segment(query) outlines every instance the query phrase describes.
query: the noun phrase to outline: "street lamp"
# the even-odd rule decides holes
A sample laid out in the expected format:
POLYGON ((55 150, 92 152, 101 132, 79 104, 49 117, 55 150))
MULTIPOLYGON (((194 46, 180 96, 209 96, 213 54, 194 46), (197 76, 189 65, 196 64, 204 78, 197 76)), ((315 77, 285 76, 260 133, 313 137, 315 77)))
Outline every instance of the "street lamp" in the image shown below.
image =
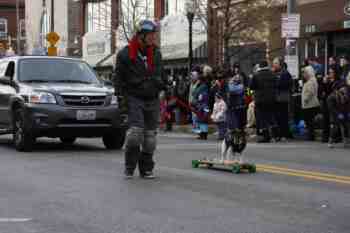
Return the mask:
POLYGON ((218 20, 218 29, 219 33, 218 37, 218 41, 219 59, 219 65, 222 65, 225 60, 225 52, 228 52, 224 50, 226 49, 224 45, 224 22, 225 15, 221 10, 217 10, 217 14, 216 16, 218 20))
POLYGON ((187 0, 185 4, 186 14, 188 20, 189 26, 189 65, 188 63, 189 72, 191 71, 193 62, 193 57, 192 40, 192 27, 195 14, 195 7, 194 0, 187 0))

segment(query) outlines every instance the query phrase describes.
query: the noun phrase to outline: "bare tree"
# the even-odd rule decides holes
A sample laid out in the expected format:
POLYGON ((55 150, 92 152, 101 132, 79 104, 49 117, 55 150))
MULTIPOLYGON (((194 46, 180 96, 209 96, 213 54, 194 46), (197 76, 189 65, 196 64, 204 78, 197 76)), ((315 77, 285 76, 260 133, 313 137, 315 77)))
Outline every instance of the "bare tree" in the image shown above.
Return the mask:
MULTIPOLYGON (((197 15, 208 31, 208 14, 211 13, 213 17, 221 16, 219 20, 222 28, 222 35, 224 51, 224 64, 228 64, 233 54, 229 48, 240 44, 246 42, 263 42, 267 40, 269 35, 270 30, 277 22, 273 21, 273 9, 280 5, 283 0, 196 0, 197 8, 197 15)), ((210 35, 214 37, 218 35, 210 35)))
POLYGON ((135 25, 142 19, 146 17, 149 17, 149 0, 122 0, 121 3, 120 15, 121 19, 121 26, 119 29, 119 39, 125 42, 129 41, 133 34, 135 29, 135 25))

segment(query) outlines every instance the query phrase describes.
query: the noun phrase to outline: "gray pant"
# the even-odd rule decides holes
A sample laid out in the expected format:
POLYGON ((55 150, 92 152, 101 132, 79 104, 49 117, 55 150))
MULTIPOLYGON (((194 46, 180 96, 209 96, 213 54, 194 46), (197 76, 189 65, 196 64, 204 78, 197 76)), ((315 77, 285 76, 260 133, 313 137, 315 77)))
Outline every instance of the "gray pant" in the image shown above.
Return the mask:
POLYGON ((149 100, 145 100, 129 96, 128 95, 128 119, 129 129, 127 133, 126 141, 125 164, 125 168, 130 171, 134 171, 138 163, 139 170, 141 174, 148 171, 152 171, 154 167, 153 154, 156 148, 156 139, 157 129, 159 124, 159 120, 160 108, 159 99, 149 100))

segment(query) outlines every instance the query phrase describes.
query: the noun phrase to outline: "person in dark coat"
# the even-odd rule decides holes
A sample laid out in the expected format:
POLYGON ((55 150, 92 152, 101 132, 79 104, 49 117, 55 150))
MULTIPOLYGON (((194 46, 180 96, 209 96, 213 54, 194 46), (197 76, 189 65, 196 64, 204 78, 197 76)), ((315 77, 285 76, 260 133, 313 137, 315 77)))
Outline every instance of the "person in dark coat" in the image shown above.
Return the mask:
POLYGON ((340 79, 344 81, 347 77, 350 71, 350 65, 348 56, 344 56, 346 55, 342 56, 341 55, 340 62, 340 79))
POLYGON ((223 68, 218 68, 215 72, 213 76, 214 76, 212 81, 211 84, 209 96, 209 106, 210 112, 212 112, 214 107, 215 99, 216 94, 217 94, 221 95, 224 91, 225 75, 223 70, 221 69, 223 68))
POLYGON ((329 112, 330 126, 330 130, 329 147, 333 147, 334 143, 338 142, 338 136, 341 135, 345 146, 348 144, 348 140, 349 136, 348 127, 347 125, 350 119, 348 114, 349 112, 349 101, 348 101, 350 93, 349 92, 349 85, 346 85, 349 83, 347 79, 345 80, 339 78, 335 75, 332 75, 332 69, 330 69, 330 74, 329 78, 334 79, 330 87, 330 93, 327 99, 327 103, 329 112))
POLYGON ((254 91, 255 95, 256 117, 260 119, 256 121, 259 122, 259 129, 261 132, 262 138, 257 141, 260 142, 270 142, 271 138, 275 141, 278 135, 276 131, 277 123, 275 118, 276 100, 277 87, 276 86, 276 77, 274 73, 270 69, 266 60, 259 63, 259 71, 252 77, 250 88, 254 91))
POLYGON ((242 84, 243 84, 245 89, 249 87, 249 77, 242 71, 239 63, 237 61, 233 66, 232 71, 234 76, 235 75, 239 75, 241 80, 242 80, 242 84))
POLYGON ((324 77, 322 82, 320 83, 320 87, 319 96, 321 107, 321 111, 323 116, 322 129, 322 142, 326 143, 329 142, 330 132, 330 116, 329 107, 327 101, 336 86, 337 87, 339 84, 339 74, 337 71, 336 66, 331 65, 328 71, 328 76, 324 77))
POLYGON ((160 50, 155 44, 156 32, 158 31, 158 27, 156 23, 150 20, 143 20, 138 24, 136 33, 127 46, 118 52, 116 63, 116 76, 118 80, 116 83, 120 84, 123 95, 127 97, 128 117, 128 121, 129 129, 126 137, 125 160, 125 177, 129 179, 133 177, 134 171, 138 165, 140 177, 147 179, 151 179, 155 178, 153 171, 155 163, 154 164, 153 155, 156 148, 156 138, 159 121, 160 111, 160 104, 159 97, 160 91, 165 89, 165 84, 162 78, 162 60, 160 50))
POLYGON ((291 97, 292 85, 292 78, 291 74, 287 71, 287 66, 281 58, 275 58, 273 62, 273 70, 276 76, 277 80, 277 88, 276 119, 278 124, 279 130, 278 140, 280 139, 284 141, 290 137, 289 126, 289 105, 291 97))

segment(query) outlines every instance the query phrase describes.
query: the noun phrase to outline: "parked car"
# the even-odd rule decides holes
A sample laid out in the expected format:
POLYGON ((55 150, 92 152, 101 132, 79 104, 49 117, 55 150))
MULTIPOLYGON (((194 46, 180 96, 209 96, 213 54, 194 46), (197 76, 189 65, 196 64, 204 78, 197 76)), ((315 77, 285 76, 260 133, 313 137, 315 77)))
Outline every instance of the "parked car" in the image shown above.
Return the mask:
POLYGON ((58 137, 64 144, 73 144, 78 137, 102 137, 106 149, 120 149, 125 142, 126 123, 119 110, 118 99, 111 88, 107 88, 98 78, 88 64, 81 60, 68 58, 37 56, 25 56, 0 59, 0 134, 13 134, 14 147, 19 151, 31 151, 37 137, 58 137))

